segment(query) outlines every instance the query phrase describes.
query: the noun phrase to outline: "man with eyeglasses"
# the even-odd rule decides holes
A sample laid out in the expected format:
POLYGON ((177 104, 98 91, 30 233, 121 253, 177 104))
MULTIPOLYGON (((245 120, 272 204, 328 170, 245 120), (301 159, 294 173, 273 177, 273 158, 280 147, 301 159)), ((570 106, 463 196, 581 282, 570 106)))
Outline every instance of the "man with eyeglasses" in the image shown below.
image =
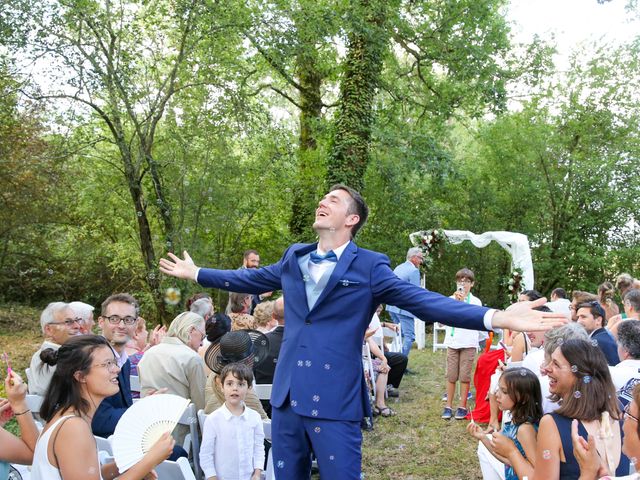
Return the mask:
POLYGON ((118 375, 119 387, 119 393, 104 399, 97 410, 92 421, 92 428, 94 435, 106 438, 113 434, 117 423, 126 410, 133 404, 130 386, 131 365, 126 352, 125 347, 130 338, 134 335, 139 314, 139 304, 134 297, 126 293, 120 293, 109 296, 101 305, 101 314, 97 320, 102 333, 112 347, 120 371, 118 375))
POLYGON ((42 350, 49 348, 56 350, 70 337, 81 334, 81 325, 82 319, 76 315, 67 303, 63 302, 52 302, 43 311, 40 318, 41 328, 45 339, 39 350, 33 354, 28 372, 28 385, 30 394, 44 395, 47 389, 56 367, 47 365, 42 362, 40 358, 40 354, 42 350))
MULTIPOLYGON (((119 392, 103 400, 94 415, 92 422, 92 430, 94 435, 107 438, 114 433, 117 424, 123 414, 133 403, 130 384, 131 365, 124 346, 135 332, 139 313, 139 304, 134 297, 126 293, 119 293, 110 296, 102 304, 98 323, 103 335, 110 344, 114 352, 117 365, 120 370, 118 374, 119 392)), ((168 460, 174 461, 179 457, 187 457, 187 452, 177 444, 168 460)), ((146 393, 150 395, 157 393, 163 393, 167 389, 146 393)))
POLYGON ((577 305, 576 312, 577 322, 584 327, 591 340, 604 354, 610 366, 616 366, 619 362, 618 351, 616 343, 612 336, 606 329, 606 315, 598 300, 577 305))

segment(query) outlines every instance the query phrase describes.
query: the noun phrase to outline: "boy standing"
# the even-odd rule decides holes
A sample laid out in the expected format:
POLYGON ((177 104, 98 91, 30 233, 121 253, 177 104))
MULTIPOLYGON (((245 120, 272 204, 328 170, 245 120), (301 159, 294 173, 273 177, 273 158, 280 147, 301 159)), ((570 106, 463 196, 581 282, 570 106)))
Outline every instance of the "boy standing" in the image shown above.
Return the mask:
MULTIPOLYGON (((446 404, 441 418, 450 420, 453 415, 452 406, 456 388, 456 382, 460 381, 460 403, 455 413, 455 419, 462 420, 468 415, 467 402, 473 365, 479 342, 479 331, 447 326, 444 343, 447 347, 447 363, 446 367, 447 387, 447 395, 446 404)), ((456 273, 457 291, 450 297, 460 301, 474 305, 482 305, 481 300, 471 294, 470 290, 474 285, 475 274, 469 269, 463 268, 456 273)))
POLYGON ((248 366, 238 363, 233 363, 224 367, 216 380, 221 382, 226 403, 209 415, 204 423, 202 443, 200 451, 200 464, 207 480, 259 480, 265 460, 263 427, 260 414, 245 406, 244 400, 248 390, 253 382, 253 373, 248 366))

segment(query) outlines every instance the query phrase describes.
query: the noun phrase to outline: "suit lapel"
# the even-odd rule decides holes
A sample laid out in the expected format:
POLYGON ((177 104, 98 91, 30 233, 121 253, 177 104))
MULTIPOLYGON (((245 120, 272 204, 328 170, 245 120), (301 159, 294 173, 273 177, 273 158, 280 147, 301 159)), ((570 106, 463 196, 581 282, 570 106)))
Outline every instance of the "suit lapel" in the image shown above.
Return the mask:
MULTIPOLYGON (((301 298, 306 300, 303 302, 307 314, 309 310, 306 299, 307 298, 304 279, 299 262, 300 257, 305 255, 317 249, 317 243, 311 244, 303 245, 298 249, 293 252, 293 255, 290 255, 288 260, 290 269, 294 277, 294 281, 292 282, 293 292, 295 296, 292 298, 301 298)), ((308 275, 308 270, 305 274, 308 275)))
POLYGON ((357 255, 357 246, 351 241, 344 250, 321 294, 315 304, 314 307, 321 303, 336 286, 339 280, 344 278, 344 276, 352 262, 357 255))

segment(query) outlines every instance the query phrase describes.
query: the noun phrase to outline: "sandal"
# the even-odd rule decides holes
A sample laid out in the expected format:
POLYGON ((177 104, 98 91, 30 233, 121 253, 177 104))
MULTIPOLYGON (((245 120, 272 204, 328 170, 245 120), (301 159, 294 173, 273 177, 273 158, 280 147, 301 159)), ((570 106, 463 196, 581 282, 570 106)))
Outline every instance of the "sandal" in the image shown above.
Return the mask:
POLYGON ((392 409, 388 407, 380 408, 378 406, 374 406, 373 408, 373 412, 374 416, 390 417, 396 415, 396 412, 392 409))

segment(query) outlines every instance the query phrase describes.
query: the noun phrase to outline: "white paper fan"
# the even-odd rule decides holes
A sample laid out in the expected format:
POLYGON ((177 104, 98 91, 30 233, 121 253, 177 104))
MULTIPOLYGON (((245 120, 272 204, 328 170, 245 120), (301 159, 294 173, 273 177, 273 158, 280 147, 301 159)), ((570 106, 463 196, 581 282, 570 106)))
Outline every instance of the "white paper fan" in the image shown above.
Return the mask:
POLYGON ((116 426, 112 439, 113 453, 115 462, 121 474, 139 461, 165 432, 172 432, 191 400, 172 394, 156 394, 139 400, 126 410, 116 426))

